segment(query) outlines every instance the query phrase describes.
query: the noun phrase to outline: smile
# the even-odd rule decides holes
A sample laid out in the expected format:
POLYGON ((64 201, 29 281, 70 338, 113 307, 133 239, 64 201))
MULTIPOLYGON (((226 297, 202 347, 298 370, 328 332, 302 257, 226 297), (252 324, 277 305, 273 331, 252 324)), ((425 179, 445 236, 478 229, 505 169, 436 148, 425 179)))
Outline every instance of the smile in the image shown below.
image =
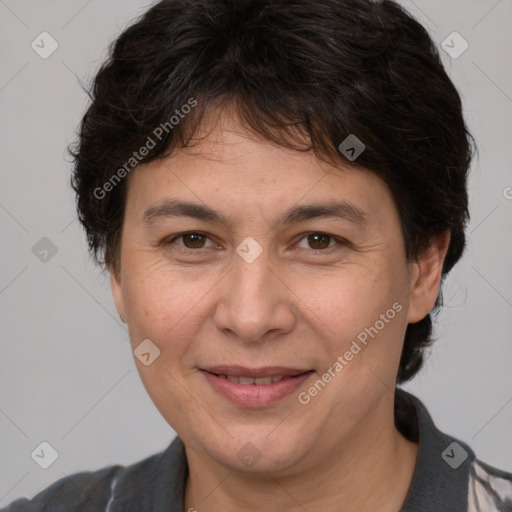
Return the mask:
POLYGON ((284 368, 275 368, 250 369, 239 367, 214 367, 216 368, 201 369, 200 373, 205 377, 211 388, 219 396, 238 406, 255 408, 268 406, 280 401, 295 391, 301 384, 315 373, 313 370, 308 370, 284 368))
POLYGON ((282 376, 282 375, 277 376, 263 377, 256 378, 250 377, 226 375, 217 375, 217 377, 227 379, 232 382, 244 385, 268 385, 272 383, 291 378, 291 377, 282 376))

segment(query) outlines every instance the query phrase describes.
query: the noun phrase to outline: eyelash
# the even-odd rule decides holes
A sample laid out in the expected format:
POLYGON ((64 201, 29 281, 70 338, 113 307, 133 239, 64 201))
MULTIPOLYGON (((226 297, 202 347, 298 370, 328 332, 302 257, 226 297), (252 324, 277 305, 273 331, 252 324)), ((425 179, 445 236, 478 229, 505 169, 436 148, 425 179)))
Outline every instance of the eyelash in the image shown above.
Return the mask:
MULTIPOLYGON (((336 244, 324 249, 311 249, 309 250, 316 254, 321 253, 328 254, 337 246, 345 246, 349 243, 346 239, 327 233, 316 231, 313 231, 302 234, 300 239, 296 242, 295 246, 311 235, 320 235, 325 236, 336 242, 336 244)), ((162 243, 163 246, 168 246, 172 244, 177 240, 187 235, 199 235, 211 240, 209 236, 205 233, 197 231, 189 231, 191 232, 186 232, 175 235, 169 239, 164 240, 162 243)), ((178 246, 180 252, 191 253, 198 252, 209 247, 201 247, 196 249, 188 248, 184 246, 178 246)))

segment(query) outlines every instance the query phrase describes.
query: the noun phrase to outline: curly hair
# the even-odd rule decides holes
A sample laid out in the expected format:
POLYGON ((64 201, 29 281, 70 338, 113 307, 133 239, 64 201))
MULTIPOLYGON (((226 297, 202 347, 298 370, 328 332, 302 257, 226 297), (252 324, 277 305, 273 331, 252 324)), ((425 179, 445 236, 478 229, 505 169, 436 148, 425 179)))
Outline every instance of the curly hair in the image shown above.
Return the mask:
MULTIPOLYGON (((442 270, 444 277, 463 254, 468 213, 467 176, 474 151, 474 142, 463 119, 461 97, 444 69, 437 48, 424 27, 394 1, 344 0, 165 0, 157 3, 125 29, 110 46, 108 56, 94 78, 89 94, 91 102, 80 124, 77 140, 70 148, 74 166, 71 183, 76 194, 78 217, 85 229, 91 254, 102 268, 117 271, 126 194, 126 174, 138 165, 169 155, 174 149, 189 145, 207 107, 225 102, 233 105, 243 125, 271 142, 300 151, 312 151, 322 160, 353 165, 337 148, 349 134, 355 134, 365 144, 365 150, 358 158, 356 164, 376 173, 389 186, 399 212, 407 259, 414 262, 435 236, 449 230, 451 239, 442 270), (187 115, 179 115, 191 99, 196 103, 187 115), (178 124, 168 121, 179 114, 178 124)), ((432 316, 443 302, 441 292, 431 313, 418 322, 407 326, 397 383, 411 379, 423 365, 424 349, 432 343, 432 316)))

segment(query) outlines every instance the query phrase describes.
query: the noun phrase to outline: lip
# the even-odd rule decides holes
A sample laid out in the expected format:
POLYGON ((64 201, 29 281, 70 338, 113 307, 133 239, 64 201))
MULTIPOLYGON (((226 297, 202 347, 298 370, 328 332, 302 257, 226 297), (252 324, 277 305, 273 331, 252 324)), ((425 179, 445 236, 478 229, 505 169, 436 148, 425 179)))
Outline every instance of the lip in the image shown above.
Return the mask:
POLYGON ((238 406, 253 408, 268 406, 279 401, 294 391, 307 379, 314 374, 314 370, 295 369, 280 367, 270 367, 255 369, 251 369, 238 366, 218 366, 200 370, 213 389, 222 396, 238 406), (258 385, 252 384, 246 385, 232 382, 214 374, 237 376, 245 376, 254 378, 281 375, 289 378, 266 385, 258 385))
POLYGON ((220 365, 222 366, 214 366, 201 369, 214 374, 237 376, 235 377, 245 376, 255 378, 272 376, 276 375, 289 376, 295 376, 313 370, 309 369, 301 369, 277 366, 257 368, 249 368, 241 366, 220 365))

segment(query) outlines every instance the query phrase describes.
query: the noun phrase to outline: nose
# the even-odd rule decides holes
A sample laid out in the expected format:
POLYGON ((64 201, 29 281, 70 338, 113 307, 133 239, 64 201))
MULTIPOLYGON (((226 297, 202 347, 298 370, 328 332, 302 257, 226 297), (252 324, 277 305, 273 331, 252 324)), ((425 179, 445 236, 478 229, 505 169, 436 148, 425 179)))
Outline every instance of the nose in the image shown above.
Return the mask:
POLYGON ((293 330, 297 316, 293 293, 288 286, 277 265, 269 265, 268 253, 265 251, 251 264, 236 256, 233 267, 227 275, 218 291, 219 295, 218 303, 215 312, 215 324, 219 330, 245 343, 260 343, 283 334, 287 334, 293 330))

